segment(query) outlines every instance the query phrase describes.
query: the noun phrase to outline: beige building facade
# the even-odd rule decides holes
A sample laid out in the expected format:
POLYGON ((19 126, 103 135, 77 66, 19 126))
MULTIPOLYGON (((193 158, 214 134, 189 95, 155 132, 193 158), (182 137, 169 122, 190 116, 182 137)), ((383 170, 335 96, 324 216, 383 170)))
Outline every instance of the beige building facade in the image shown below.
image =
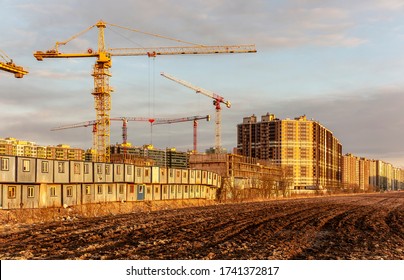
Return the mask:
POLYGON ((243 123, 237 126, 237 153, 245 156, 249 156, 264 160, 268 160, 275 164, 280 165, 286 172, 287 176, 293 180, 293 185, 295 189, 319 189, 336 187, 340 184, 341 176, 341 160, 342 146, 332 132, 316 121, 310 120, 305 116, 301 116, 293 119, 279 119, 273 114, 267 114, 261 117, 261 121, 257 121, 257 117, 255 115, 243 118, 243 123))

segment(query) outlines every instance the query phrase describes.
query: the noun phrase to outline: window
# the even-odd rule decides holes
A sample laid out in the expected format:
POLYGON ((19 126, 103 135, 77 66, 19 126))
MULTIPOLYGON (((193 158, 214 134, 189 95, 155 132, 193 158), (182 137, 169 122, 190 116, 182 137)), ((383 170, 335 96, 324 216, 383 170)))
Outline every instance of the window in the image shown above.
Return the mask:
POLYGON ((163 194, 167 194, 167 186, 163 186, 163 194))
POLYGON ((58 172, 61 173, 65 173, 65 162, 58 162, 58 172))
POLYGON ((182 191, 182 186, 178 186, 178 193, 181 193, 182 191))
POLYGON ((67 197, 72 197, 73 195, 72 186, 67 186, 66 189, 66 193, 67 197))
POLYGON ((174 194, 175 192, 175 186, 171 186, 171 193, 174 194))
POLYGON ((132 185, 134 184, 130 185, 130 193, 132 193, 133 195, 134 191, 134 185, 132 185))
POLYGON ((29 198, 33 198, 34 196, 34 187, 32 186, 28 186, 27 193, 27 197, 29 198))
POLYGON ((97 194, 103 194, 103 186, 101 185, 97 185, 97 194))
POLYGON ((50 189, 50 197, 56 197, 56 187, 55 186, 51 186, 50 189))
POLYGON ((81 174, 80 169, 80 163, 74 163, 74 174, 80 175, 81 174))
POLYGON ((128 175, 132 175, 132 166, 127 166, 127 173, 128 175))
POLYGON ((97 174, 102 174, 102 168, 101 164, 97 164, 97 174))
POLYGON ((42 161, 41 164, 41 172, 44 173, 49 173, 49 162, 47 161, 42 161))
POLYGON ((173 175, 173 171, 171 168, 169 171, 169 176, 171 177, 175 176, 173 175))
POLYGON ((143 193, 143 185, 139 185, 138 187, 138 191, 139 193, 143 193))
POLYGON ((186 178, 187 176, 186 172, 183 172, 183 178, 186 178))
POLYGON ((108 194, 112 194, 113 192, 112 185, 108 185, 108 194))
POLYGON ((1 170, 4 171, 8 171, 9 169, 9 159, 7 158, 1 158, 1 170))
POLYGON ((124 194, 124 185, 119 185, 119 194, 124 194))
POLYGON ((145 177, 148 177, 149 175, 149 170, 147 169, 145 169, 145 177))
POLYGON ((158 194, 159 192, 159 187, 155 187, 155 193, 158 194))
POLYGON ((194 176, 195 171, 193 170, 189 171, 192 173, 190 175, 191 177, 193 179, 195 175, 194 176))
POLYGON ((30 170, 30 161, 28 160, 23 160, 23 171, 25 172, 29 172, 30 170))
POLYGON ((11 199, 15 199, 16 197, 16 186, 9 186, 8 189, 8 198, 11 199))
POLYGON ((110 175, 111 173, 111 166, 110 165, 106 165, 105 168, 106 175, 110 175))
POLYGON ((141 175, 141 169, 139 168, 136 169, 136 173, 137 175, 135 176, 140 177, 141 175))
POLYGON ((151 188, 149 187, 147 187, 147 194, 151 194, 151 188))
POLYGON ((117 175, 121 175, 122 171, 121 169, 121 165, 117 165, 116 168, 116 173, 117 175))
POLYGON ((187 184, 184 188, 184 192, 187 193, 188 193, 188 186, 187 184))
POLYGON ((89 164, 84 164, 84 174, 89 174, 90 172, 89 164))
POLYGON ((90 185, 86 185, 85 188, 85 193, 86 195, 90 195, 91 193, 91 186, 90 185))
POLYGON ((181 177, 180 176, 180 172, 181 171, 177 170, 176 175, 177 178, 181 177))

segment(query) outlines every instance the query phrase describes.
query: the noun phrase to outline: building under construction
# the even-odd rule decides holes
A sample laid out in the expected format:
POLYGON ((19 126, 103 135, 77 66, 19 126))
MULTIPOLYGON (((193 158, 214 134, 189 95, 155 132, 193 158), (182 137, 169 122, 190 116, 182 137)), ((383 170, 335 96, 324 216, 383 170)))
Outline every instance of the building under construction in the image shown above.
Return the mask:
POLYGON ((280 166, 273 164, 268 161, 260 160, 255 158, 234 154, 191 154, 189 157, 189 165, 191 169, 199 169, 213 171, 222 177, 222 184, 219 191, 218 198, 223 200, 225 199, 262 198, 266 198, 280 196, 288 196, 290 185, 280 166))
POLYGON ((111 162, 115 162, 139 164, 144 163, 141 165, 151 165, 161 167, 172 168, 185 169, 189 167, 189 156, 187 152, 182 152, 178 151, 174 148, 168 148, 164 150, 160 149, 156 149, 153 145, 144 145, 140 147, 125 146, 120 144, 110 145, 111 162))
POLYGON ((261 117, 261 121, 257 123, 257 118, 255 115, 243 118, 243 123, 237 125, 237 149, 239 154, 264 160, 269 160, 273 163, 282 166, 286 171, 286 176, 293 179, 293 186, 295 190, 306 189, 321 189, 325 188, 329 189, 339 186, 341 179, 341 168, 342 146, 332 132, 316 121, 307 119, 306 115, 291 119, 280 120, 273 115, 268 113, 261 117))

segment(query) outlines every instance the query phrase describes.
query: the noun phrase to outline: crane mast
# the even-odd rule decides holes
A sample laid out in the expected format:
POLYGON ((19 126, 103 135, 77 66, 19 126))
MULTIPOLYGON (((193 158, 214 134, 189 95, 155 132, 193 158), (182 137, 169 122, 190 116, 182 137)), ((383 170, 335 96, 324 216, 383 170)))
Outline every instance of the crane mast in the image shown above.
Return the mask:
MULTIPOLYGON (((193 46, 165 47, 135 48, 105 48, 105 36, 104 31, 107 25, 119 27, 121 26, 109 24, 103 21, 99 21, 94 25, 63 42, 57 42, 54 49, 46 51, 35 51, 34 56, 39 62, 46 58, 82 58, 95 57, 96 61, 94 65, 92 75, 94 78, 94 89, 92 93, 94 97, 94 105, 96 113, 97 128, 96 135, 96 160, 100 162, 110 162, 109 146, 110 144, 110 124, 111 94, 112 90, 110 86, 109 79, 111 75, 109 70, 112 64, 111 56, 135 56, 146 55, 150 57, 155 57, 159 55, 201 54, 238 53, 256 53, 255 45, 208 46, 193 44, 193 46), (94 51, 90 49, 82 53, 61 53, 58 46, 66 44, 94 27, 98 27, 98 50, 94 51)), ((149 35, 172 40, 174 39, 149 33, 149 35)), ((189 43, 184 41, 174 40, 178 42, 189 43)), ((139 31, 127 28, 126 29, 137 32, 139 31)))
POLYGON ((225 104, 227 108, 231 107, 230 101, 226 100, 221 96, 213 92, 194 85, 186 81, 177 78, 173 76, 166 73, 161 73, 162 76, 180 84, 193 90, 208 97, 213 99, 213 104, 215 107, 216 114, 215 125, 215 153, 221 153, 222 149, 221 142, 221 103, 225 104))
POLYGON ((195 155, 197 152, 197 132, 198 120, 207 119, 205 120, 210 121, 210 115, 205 115, 207 116, 197 116, 187 117, 181 118, 171 119, 160 121, 159 120, 154 123, 153 124, 153 125, 164 124, 169 124, 182 122, 193 121, 193 151, 192 151, 195 155))

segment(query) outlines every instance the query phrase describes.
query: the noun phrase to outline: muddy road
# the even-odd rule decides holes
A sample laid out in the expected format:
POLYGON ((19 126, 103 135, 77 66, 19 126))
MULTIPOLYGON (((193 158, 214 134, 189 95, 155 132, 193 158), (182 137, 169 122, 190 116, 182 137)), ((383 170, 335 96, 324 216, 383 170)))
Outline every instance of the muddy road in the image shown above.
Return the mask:
POLYGON ((365 259, 372 260, 391 259, 400 260, 404 259, 404 192, 392 192, 381 194, 367 194, 348 196, 325 197, 231 204, 158 211, 132 213, 92 218, 80 218, 71 220, 19 226, 12 229, 0 227, 0 259, 152 259, 156 260, 167 259, 262 259, 318 259, 365 259))

